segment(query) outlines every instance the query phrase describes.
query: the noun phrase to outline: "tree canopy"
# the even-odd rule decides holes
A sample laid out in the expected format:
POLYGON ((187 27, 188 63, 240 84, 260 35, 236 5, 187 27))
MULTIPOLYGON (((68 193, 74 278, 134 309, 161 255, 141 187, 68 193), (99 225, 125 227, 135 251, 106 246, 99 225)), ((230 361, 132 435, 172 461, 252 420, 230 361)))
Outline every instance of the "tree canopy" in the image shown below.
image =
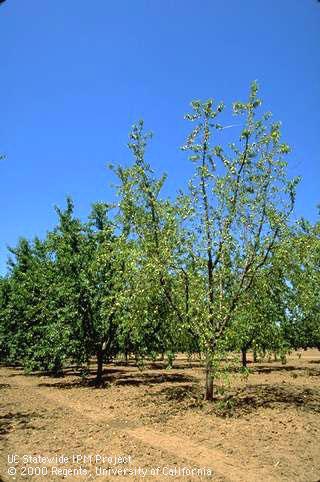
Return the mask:
POLYGON ((4 363, 20 363, 29 371, 41 369, 58 373, 70 362, 83 367, 93 356, 97 361, 96 384, 102 384, 103 364, 114 357, 134 355, 139 364, 146 358, 166 354, 170 367, 177 352, 204 354, 206 369, 205 399, 212 400, 215 371, 221 350, 237 350, 242 352, 242 362, 246 366, 246 353, 250 348, 256 352, 277 351, 283 356, 288 349, 315 346, 320 348, 319 290, 320 282, 320 223, 313 225, 305 220, 293 221, 296 186, 300 179, 288 179, 286 158, 290 152, 289 146, 282 140, 280 123, 273 121, 270 113, 261 113, 261 101, 258 95, 258 84, 253 82, 247 101, 233 103, 232 112, 237 124, 230 126, 224 103, 193 101, 187 119, 193 126, 183 148, 195 168, 187 190, 181 187, 174 200, 162 196, 167 175, 156 176, 147 157, 151 134, 145 131, 142 120, 131 129, 128 146, 133 157, 130 166, 110 165, 118 180, 115 204, 94 203, 86 222, 76 218, 72 199, 68 198, 64 209, 56 208, 57 226, 42 240, 36 238, 31 241, 21 238, 16 247, 11 248, 7 274, 0 279, 0 356, 4 363), (234 142, 228 142, 232 132, 236 132, 234 142))

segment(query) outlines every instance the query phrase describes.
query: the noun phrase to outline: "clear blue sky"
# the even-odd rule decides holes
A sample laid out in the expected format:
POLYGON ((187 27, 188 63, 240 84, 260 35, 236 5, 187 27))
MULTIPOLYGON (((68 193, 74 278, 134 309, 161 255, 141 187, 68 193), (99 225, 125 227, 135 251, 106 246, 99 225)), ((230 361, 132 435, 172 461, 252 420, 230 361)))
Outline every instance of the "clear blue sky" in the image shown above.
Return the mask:
POLYGON ((320 54, 320 3, 315 0, 160 0, 8 0, 0 6, 1 69, 1 84, 0 151, 8 157, 0 162, 1 196, 0 225, 0 272, 4 272, 8 245, 14 245, 19 236, 43 235, 57 222, 53 207, 56 203, 63 207, 66 194, 75 199, 78 216, 85 217, 93 201, 112 199, 111 177, 105 166, 110 161, 128 162, 129 156, 126 147, 128 130, 134 121, 143 118, 155 135, 150 153, 150 160, 158 171, 169 171, 168 193, 173 194, 178 186, 185 183, 191 169, 185 155, 179 149, 190 126, 182 119, 191 99, 212 97, 228 102, 245 98, 250 81, 256 79, 260 82, 265 108, 282 121, 285 138, 294 147, 290 159, 290 174, 303 176, 297 199, 297 213, 315 221, 317 214, 316 204, 320 203, 320 54))

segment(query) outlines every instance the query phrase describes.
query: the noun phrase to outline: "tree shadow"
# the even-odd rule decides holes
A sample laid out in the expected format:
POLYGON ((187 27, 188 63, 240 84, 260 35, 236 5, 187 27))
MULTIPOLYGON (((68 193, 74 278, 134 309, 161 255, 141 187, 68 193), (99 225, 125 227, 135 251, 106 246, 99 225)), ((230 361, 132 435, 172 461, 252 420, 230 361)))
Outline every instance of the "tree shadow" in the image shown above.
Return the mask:
POLYGON ((142 373, 138 375, 135 374, 126 376, 119 379, 115 380, 115 385, 136 385, 134 386, 144 385, 148 386, 170 382, 171 383, 178 383, 191 382, 195 379, 193 377, 181 374, 173 373, 162 373, 156 374, 142 373))
POLYGON ((149 391, 148 396, 155 401, 152 403, 153 411, 148 413, 148 418, 161 423, 166 423, 171 418, 185 412, 189 413, 195 410, 201 410, 204 404, 203 395, 203 390, 198 383, 185 383, 178 386, 169 386, 163 387, 160 391, 158 390, 151 392, 149 391))
POLYGON ((13 428, 18 429, 24 429, 28 428, 32 417, 35 415, 27 413, 19 412, 13 413, 9 412, 6 414, 0 416, 0 439, 3 439, 13 428))
POLYGON ((320 390, 312 389, 302 389, 298 387, 280 384, 274 384, 248 385, 245 387, 234 390, 217 386, 214 387, 215 396, 213 402, 205 402, 203 399, 203 391, 200 385, 193 383, 166 387, 159 391, 148 395, 157 398, 157 403, 167 408, 166 412, 172 414, 183 411, 204 408, 207 412, 223 418, 228 417, 239 417, 247 415, 256 411, 260 408, 265 408, 294 407, 312 413, 320 413, 320 390))
POLYGON ((306 374, 310 376, 320 376, 320 370, 319 370, 315 368, 308 368, 310 367, 306 368, 306 374))
POLYGON ((26 371, 20 366, 6 366, 7 370, 8 369, 14 370, 14 373, 9 374, 8 377, 12 377, 25 376, 39 378, 43 377, 54 378, 58 378, 60 379, 69 376, 81 376, 81 374, 86 372, 90 373, 94 371, 93 369, 86 370, 84 367, 80 367, 75 365, 69 365, 64 367, 61 371, 47 370, 42 370, 26 371))
POLYGON ((21 376, 24 376, 38 378, 44 377, 57 378, 63 378, 66 374, 62 373, 57 374, 50 371, 40 371, 26 372, 22 370, 24 369, 19 369, 19 372, 16 372, 18 368, 15 368, 15 373, 12 373, 7 376, 10 378, 21 376))
POLYGON ((239 416, 249 414, 261 408, 276 408, 280 406, 285 406, 298 408, 313 413, 320 413, 320 390, 302 388, 293 386, 280 384, 262 384, 260 385, 249 385, 234 392, 226 390, 225 392, 215 398, 214 403, 213 410, 215 414, 223 417, 230 416, 239 416))
MULTIPOLYGON (((67 380, 56 382, 46 382, 38 383, 38 387, 43 387, 63 389, 86 388, 92 388, 95 384, 95 378, 94 373, 92 370, 90 374, 89 372, 86 376, 81 377, 80 375, 73 373, 71 374, 75 377, 71 380, 67 380)), ((122 374, 124 370, 119 369, 115 368, 105 369, 103 373, 103 381, 102 385, 115 379, 122 374)))
MULTIPOLYGON (((199 406, 203 404, 203 391, 199 385, 194 383, 192 384, 185 384, 177 386, 171 386, 163 388, 160 392, 161 396, 162 394, 166 400, 170 402, 185 402, 183 401, 191 402, 191 406, 199 406)), ((155 392, 154 397, 159 396, 159 392, 155 392)))
POLYGON ((11 385, 10 384, 2 383, 0 385, 0 390, 3 389, 11 388, 11 385))
POLYGON ((79 379, 81 380, 76 380, 61 382, 54 382, 52 383, 48 382, 38 383, 37 387, 44 387, 62 389, 71 389, 82 388, 91 387, 93 384, 91 380, 87 379, 79 379))
MULTIPOLYGON (((172 367, 170 367, 174 370, 182 370, 200 368, 203 366, 203 361, 197 360, 191 360, 190 362, 185 359, 181 360, 181 359, 174 361, 172 367)), ((163 370, 167 369, 168 365, 168 362, 164 361, 155 361, 146 364, 146 368, 150 370, 163 370)))
POLYGON ((282 372, 302 372, 305 374, 312 376, 320 376, 320 371, 316 368, 307 367, 301 366, 283 365, 273 366, 263 365, 262 365, 250 368, 250 372, 259 374, 260 373, 267 374, 265 373, 282 372))
MULTIPOLYGON (((175 383, 191 382, 195 379, 193 377, 175 373, 166 373, 152 374, 140 372, 141 373, 129 373, 125 370, 123 370, 116 368, 110 369, 105 369, 103 375, 103 379, 99 388, 107 388, 111 385, 122 386, 138 386, 142 385, 149 386, 170 382, 175 383)), ((68 380, 61 382, 52 383, 48 382, 39 383, 38 387, 45 387, 62 389, 85 388, 90 388, 97 385, 94 377, 87 377, 82 379, 68 380)))
POLYGON ((282 371, 287 372, 298 370, 301 370, 302 368, 290 365, 279 365, 275 366, 263 365, 258 365, 260 366, 255 366, 250 368, 251 373, 267 373, 278 372, 282 371))

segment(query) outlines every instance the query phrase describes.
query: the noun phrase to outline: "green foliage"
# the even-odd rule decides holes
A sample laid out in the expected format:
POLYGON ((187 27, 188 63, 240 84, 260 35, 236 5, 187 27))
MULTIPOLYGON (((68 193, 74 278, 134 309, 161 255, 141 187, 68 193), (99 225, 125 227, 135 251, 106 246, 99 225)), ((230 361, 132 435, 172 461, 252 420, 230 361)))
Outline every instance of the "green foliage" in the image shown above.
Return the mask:
POLYGON ((65 210, 57 208, 58 224, 43 240, 35 239, 31 242, 23 239, 12 249, 6 276, 0 280, 0 357, 7 363, 20 363, 28 370, 42 369, 58 372, 68 363, 85 364, 94 356, 97 360, 97 382, 101 384, 103 363, 115 356, 134 354, 137 364, 142 368, 146 357, 153 359, 165 354, 170 369, 178 352, 206 354, 206 398, 213 398, 213 379, 218 372, 223 377, 234 359, 228 352, 234 350, 276 351, 283 355, 292 347, 320 346, 319 324, 320 246, 320 228, 302 221, 296 226, 290 225, 298 179, 288 180, 285 158, 291 150, 281 137, 281 124, 273 121, 270 113, 261 114, 257 83, 252 83, 247 101, 233 103, 231 113, 238 121, 229 125, 225 105, 212 100, 191 102, 192 112, 185 118, 194 125, 184 146, 195 168, 186 193, 180 190, 175 200, 162 197, 167 175, 156 176, 147 159, 147 147, 152 135, 145 131, 142 120, 131 129, 128 146, 133 159, 129 166, 110 166, 118 179, 116 213, 110 211, 116 207, 96 202, 86 222, 75 217, 73 201, 68 198, 65 210), (222 358, 229 360, 222 371, 222 358), (234 142, 229 142, 232 133, 236 133, 234 142))
POLYGON ((118 193, 120 200, 117 219, 126 247, 123 246, 125 281, 122 297, 122 305, 125 318, 124 329, 130 342, 133 351, 143 357, 153 352, 175 351, 179 348, 180 338, 184 328, 185 306, 182 300, 181 292, 184 288, 185 280, 183 273, 179 266, 178 261, 182 254, 180 250, 181 242, 179 228, 179 209, 168 200, 161 200, 160 195, 166 176, 156 178, 145 157, 147 143, 151 135, 143 131, 143 123, 141 120, 138 125, 134 125, 130 135, 129 147, 134 157, 133 165, 127 168, 112 166, 120 182, 118 193))
POLYGON ((320 300, 319 296, 320 288, 320 224, 318 221, 314 226, 302 219, 293 230, 292 234, 283 247, 285 254, 283 264, 285 267, 290 300, 288 308, 288 318, 285 327, 285 333, 288 343, 295 348, 299 348, 316 347, 320 349, 320 300))
POLYGON ((206 398, 212 398, 212 379, 210 375, 213 355, 219 341, 224 335, 234 319, 241 317, 241 311, 248 295, 264 267, 269 264, 276 245, 285 236, 288 219, 294 207, 296 179, 289 181, 286 176, 286 163, 283 158, 290 148, 281 141, 280 123, 272 122, 270 113, 257 116, 261 101, 258 97, 258 85, 254 82, 251 86, 248 102, 233 103, 233 112, 242 124, 238 142, 229 144, 226 148, 212 144, 213 135, 223 133, 223 126, 215 122, 225 107, 221 102, 215 109, 213 100, 191 103, 193 112, 185 117, 196 124, 182 149, 191 152, 191 160, 196 163, 194 176, 190 183, 191 203, 195 208, 191 219, 200 235, 196 240, 194 249, 198 254, 197 263, 199 272, 206 276, 204 291, 197 296, 197 320, 200 338, 203 346, 207 353, 207 379, 206 398))

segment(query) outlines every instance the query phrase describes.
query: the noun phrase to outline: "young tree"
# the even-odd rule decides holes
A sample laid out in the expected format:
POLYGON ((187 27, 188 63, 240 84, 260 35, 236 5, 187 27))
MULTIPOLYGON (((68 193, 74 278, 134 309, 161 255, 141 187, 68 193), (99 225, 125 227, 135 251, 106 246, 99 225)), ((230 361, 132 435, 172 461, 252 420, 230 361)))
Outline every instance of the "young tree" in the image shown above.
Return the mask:
POLYGON ((201 297, 199 297, 196 309, 198 314, 196 321, 206 355, 206 370, 205 399, 209 400, 213 399, 213 364, 219 342, 236 313, 245 295, 250 289, 257 276, 268 263, 276 244, 281 238, 294 204, 296 180, 288 181, 285 174, 286 162, 282 159, 289 151, 289 147, 281 141, 280 123, 270 121, 271 114, 264 114, 261 118, 257 118, 257 110, 262 102, 258 97, 258 87, 255 82, 251 86, 249 100, 245 103, 239 102, 233 103, 233 114, 239 118, 244 117, 244 122, 240 134, 240 140, 223 149, 220 145, 212 146, 212 137, 214 132, 222 135, 226 130, 215 120, 225 107, 221 103, 215 107, 212 99, 203 103, 199 101, 191 102, 193 112, 185 117, 196 125, 183 148, 193 154, 189 157, 196 165, 195 174, 190 183, 190 193, 194 210, 193 220, 199 233, 194 249, 199 253, 198 259, 199 269, 206 273, 206 283, 201 297))
POLYGON ((131 327, 131 338, 133 346, 140 356, 153 352, 176 351, 183 328, 187 307, 184 296, 181 296, 181 288, 186 286, 186 273, 178 260, 180 256, 179 209, 168 200, 161 200, 160 193, 166 178, 156 179, 152 170, 145 158, 145 151, 150 134, 143 132, 143 121, 134 125, 130 137, 129 147, 134 157, 134 164, 129 168, 118 167, 114 169, 121 183, 119 188, 120 204, 119 222, 122 227, 122 232, 128 241, 127 245, 129 249, 124 262, 124 269, 126 273, 126 288, 124 302, 127 306, 128 322, 131 327))

